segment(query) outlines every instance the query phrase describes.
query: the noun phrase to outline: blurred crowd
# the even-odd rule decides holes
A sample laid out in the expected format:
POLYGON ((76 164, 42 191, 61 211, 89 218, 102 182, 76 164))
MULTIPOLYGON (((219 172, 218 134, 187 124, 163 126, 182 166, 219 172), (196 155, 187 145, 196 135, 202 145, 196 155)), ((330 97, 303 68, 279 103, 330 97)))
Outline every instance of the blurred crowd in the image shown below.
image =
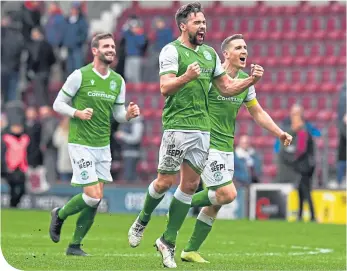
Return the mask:
MULTIPOLYGON (((25 178, 29 179, 29 187, 33 192, 44 190, 57 181, 69 183, 72 175, 72 170, 67 148, 69 120, 55 114, 51 108, 52 102, 49 89, 50 82, 64 82, 69 74, 75 70, 92 61, 89 32, 86 2, 72 2, 69 11, 64 14, 58 2, 25 1, 20 3, 20 8, 11 8, 11 2, 2 2, 1 37, 1 68, 2 115, 1 119, 2 139, 2 176, 20 184, 14 191, 22 193, 25 178), (10 160, 18 155, 17 164, 10 164, 10 160), (29 85, 33 91, 27 91, 29 85), (6 140, 3 135, 9 135, 6 140)), ((160 16, 153 18, 152 33, 144 32, 143 22, 139 16, 131 15, 122 27, 121 33, 115 33, 117 45, 117 58, 112 67, 130 83, 151 82, 158 82, 158 56, 164 46, 175 39, 172 27, 160 16)), ((282 124, 282 128, 295 134, 293 144, 285 149, 276 142, 275 151, 278 155, 278 166, 276 182, 299 183, 304 195, 310 190, 312 177, 317 159, 315 151, 315 138, 320 136, 320 131, 302 117, 305 109, 298 105, 294 105, 288 117, 282 124)), ((138 118, 134 122, 120 125, 112 120, 111 146, 113 159, 112 172, 114 179, 134 183, 144 179, 137 175, 137 166, 143 155, 141 144, 143 138, 145 123, 144 118, 138 118)), ((252 143, 247 135, 242 135, 235 150, 235 181, 241 185, 262 182, 262 173, 263 165, 262 154, 252 147, 252 143)), ((340 104, 338 110, 338 125, 340 129, 337 174, 337 185, 342 187, 346 169, 346 84, 341 91, 340 104)))
MULTIPOLYGON (((53 82, 64 82, 69 74, 89 62, 87 51, 90 38, 88 34, 88 22, 85 2, 72 2, 69 12, 64 14, 58 2, 24 1, 20 2, 20 8, 11 2, 2 3, 1 36, 2 40, 1 47, 1 103, 2 107, 1 118, 2 143, 1 176, 6 179, 10 187, 11 199, 11 206, 16 206, 25 190, 35 193, 47 191, 51 185, 57 182, 69 183, 72 176, 72 169, 67 147, 68 141, 69 118, 58 116, 52 109, 52 97, 50 97, 49 85, 53 82)), ((141 157, 141 143, 144 129, 142 117, 130 123, 120 125, 112 119, 112 132, 110 136, 113 160, 112 172, 115 180, 124 180, 130 183, 138 180, 136 166, 141 157)))

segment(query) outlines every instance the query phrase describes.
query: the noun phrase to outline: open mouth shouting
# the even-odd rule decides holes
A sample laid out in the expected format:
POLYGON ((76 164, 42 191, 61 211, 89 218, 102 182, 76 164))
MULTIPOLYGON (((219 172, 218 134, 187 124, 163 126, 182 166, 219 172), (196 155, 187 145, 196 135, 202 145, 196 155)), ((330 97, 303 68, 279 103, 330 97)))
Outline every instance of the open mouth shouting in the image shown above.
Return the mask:
POLYGON ((197 41, 201 43, 204 41, 205 36, 206 32, 204 31, 198 31, 197 34, 197 41))
POLYGON ((239 60, 240 58, 240 63, 243 65, 247 64, 246 63, 246 57, 240 57, 239 60))

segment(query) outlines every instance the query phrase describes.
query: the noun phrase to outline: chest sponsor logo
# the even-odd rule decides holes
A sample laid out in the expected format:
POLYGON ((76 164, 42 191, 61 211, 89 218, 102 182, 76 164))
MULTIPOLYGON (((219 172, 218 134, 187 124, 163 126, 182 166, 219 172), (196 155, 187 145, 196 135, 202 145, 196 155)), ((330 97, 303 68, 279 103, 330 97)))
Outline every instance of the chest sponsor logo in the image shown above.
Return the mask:
POLYGON ((224 97, 220 95, 218 95, 217 98, 217 100, 222 101, 226 101, 230 102, 234 104, 238 104, 238 105, 242 104, 243 100, 242 98, 236 97, 224 97))
POLYGON ((100 91, 88 91, 88 93, 87 93, 89 97, 103 98, 104 99, 111 100, 115 100, 116 98, 116 96, 114 95, 104 93, 106 92, 100 91))
POLYGON ((213 71, 213 68, 208 68, 200 67, 201 72, 202 74, 206 74, 211 75, 213 71))

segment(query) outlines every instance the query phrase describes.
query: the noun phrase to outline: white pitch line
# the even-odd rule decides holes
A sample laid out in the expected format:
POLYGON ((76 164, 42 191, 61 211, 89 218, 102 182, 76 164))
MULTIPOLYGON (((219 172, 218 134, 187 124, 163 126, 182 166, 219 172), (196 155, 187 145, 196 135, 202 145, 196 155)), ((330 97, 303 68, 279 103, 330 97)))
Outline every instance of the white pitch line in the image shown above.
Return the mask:
MULTIPOLYGON (((2 238, 4 238, 6 239, 7 237, 14 238, 35 239, 48 239, 49 241, 49 237, 48 233, 36 233, 36 232, 32 234, 16 234, 8 233, 2 234, 2 238)), ((93 241, 110 241, 108 240, 116 241, 120 241, 125 240, 124 238, 113 236, 115 237, 101 237, 103 238, 97 237, 88 237, 88 240, 93 241)), ((72 237, 66 236, 61 236, 60 240, 70 240, 71 238, 72 237)))
MULTIPOLYGON (((331 253, 335 250, 328 248, 313 248, 305 246, 290 245, 268 244, 268 246, 272 247, 287 248, 295 250, 304 250, 300 252, 297 251, 293 252, 265 252, 261 253, 255 252, 254 253, 250 252, 216 253, 206 253, 206 255, 211 256, 248 256, 252 257, 271 256, 294 256, 311 255, 326 254, 331 253)), ((159 256, 158 254, 152 253, 142 253, 138 254, 130 253, 112 253, 102 254, 98 255, 98 249, 90 249, 92 255, 94 251, 96 257, 140 257, 159 256)), ((8 233, 10 234, 3 234, 2 238, 10 237, 14 238, 35 239, 40 238, 45 239, 49 239, 49 236, 45 233, 40 234, 36 232, 32 234, 19 234, 19 235, 8 233)), ((125 239, 123 238, 117 237, 105 237, 104 238, 88 237, 88 240, 92 241, 109 240, 114 240, 119 241, 125 239)), ((33 256, 33 254, 22 252, 24 253, 18 252, 20 253, 12 253, 16 255, 20 255, 33 256)), ((49 253, 48 251, 45 255, 60 256, 64 253, 49 253)), ((233 245, 236 243, 233 241, 229 241, 227 242, 222 242, 222 244, 229 245, 233 245)), ((70 240, 70 237, 64 236, 60 239, 65 240, 70 240)), ((251 246, 260 245, 255 243, 250 243, 251 246)))
MULTIPOLYGON (((324 254, 333 252, 333 249, 321 249, 315 248, 317 249, 312 251, 296 252, 288 252, 284 253, 280 252, 275 252, 253 253, 246 252, 244 253, 203 253, 211 257, 216 256, 220 257, 237 256, 264 257, 262 256, 294 256, 311 255, 324 254)), ((91 253, 93 257, 160 257, 159 253, 114 253, 98 254, 96 249, 94 250, 95 254, 91 253)), ((54 253, 46 252, 44 256, 40 253, 15 252, 10 254, 14 255, 31 257, 35 256, 38 257, 60 256, 64 255, 63 251, 62 253, 54 253)))

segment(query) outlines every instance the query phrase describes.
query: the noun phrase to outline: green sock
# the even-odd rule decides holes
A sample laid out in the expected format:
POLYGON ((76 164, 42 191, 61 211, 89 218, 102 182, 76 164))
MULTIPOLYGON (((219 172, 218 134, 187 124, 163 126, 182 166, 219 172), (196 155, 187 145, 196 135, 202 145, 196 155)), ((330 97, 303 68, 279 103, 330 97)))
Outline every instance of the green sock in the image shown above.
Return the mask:
POLYGON ((191 206, 179 200, 174 196, 171 202, 169 210, 169 217, 167 226, 166 230, 163 235, 165 240, 169 243, 173 245, 175 245, 177 234, 183 223, 191 206))
MULTIPOLYGON (((195 227, 192 235, 187 245, 184 250, 185 252, 194 251, 198 251, 200 247, 207 237, 211 230, 212 229, 212 223, 209 222, 211 225, 210 225, 203 221, 199 219, 202 213, 200 213, 197 220, 196 221, 195 227)), ((212 220, 210 217, 210 221, 212 220)))
POLYGON ((198 207, 211 206, 212 204, 208 196, 208 189, 204 189, 204 190, 197 193, 193 195, 191 206, 192 207, 198 207))
POLYGON ((151 215, 154 210, 159 204, 164 197, 166 195, 164 195, 159 198, 155 198, 151 196, 149 192, 147 192, 147 193, 143 209, 142 210, 140 213, 139 217, 142 222, 149 222, 151 215))
POLYGON ((87 205, 83 199, 82 194, 81 192, 80 194, 79 194, 75 196, 71 199, 59 210, 58 214, 59 218, 64 220, 69 216, 73 215, 79 212, 85 208, 90 206, 88 205, 87 205))
POLYGON ((72 240, 70 244, 81 244, 82 239, 85 237, 92 225, 94 221, 94 218, 97 212, 97 208, 99 204, 98 203, 95 207, 91 207, 89 206, 82 210, 77 220, 76 224, 76 228, 72 238, 72 240))

